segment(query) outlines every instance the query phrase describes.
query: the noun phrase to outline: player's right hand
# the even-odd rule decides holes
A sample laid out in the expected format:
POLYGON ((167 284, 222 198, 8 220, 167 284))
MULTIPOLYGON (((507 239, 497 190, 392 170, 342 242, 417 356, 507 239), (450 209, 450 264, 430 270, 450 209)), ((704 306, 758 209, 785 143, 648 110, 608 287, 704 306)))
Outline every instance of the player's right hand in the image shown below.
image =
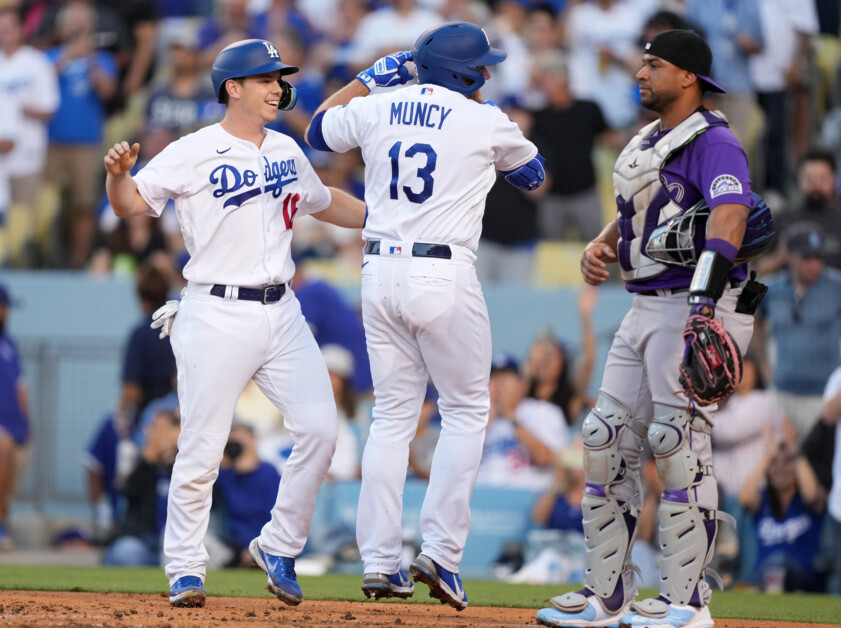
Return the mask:
POLYGON ((590 242, 585 248, 582 254, 581 263, 581 269, 582 275, 586 283, 596 286, 600 285, 609 277, 609 273, 606 268, 607 263, 612 263, 616 261, 616 255, 612 249, 607 244, 600 242, 590 242))
POLYGON ((414 77, 404 64, 413 58, 413 51, 401 51, 380 58, 369 68, 359 73, 356 78, 366 85, 370 91, 377 87, 389 87, 406 83, 414 77))
POLYGON ((138 142, 130 146, 127 141, 123 141, 115 144, 108 152, 104 158, 105 167, 107 172, 114 176, 119 176, 129 172, 133 168, 137 160, 140 146, 138 142))

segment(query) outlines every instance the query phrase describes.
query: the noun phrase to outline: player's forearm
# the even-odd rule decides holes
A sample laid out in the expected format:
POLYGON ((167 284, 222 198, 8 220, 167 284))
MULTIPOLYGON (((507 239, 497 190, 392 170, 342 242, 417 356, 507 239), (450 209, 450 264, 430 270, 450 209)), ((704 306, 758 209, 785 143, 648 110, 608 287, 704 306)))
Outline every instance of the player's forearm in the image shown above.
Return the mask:
POLYGON ((747 218, 749 210, 746 206, 738 204, 724 204, 714 208, 711 212, 706 234, 707 240, 719 239, 725 240, 731 244, 738 250, 741 246, 745 231, 747 218))
POLYGON ((313 217, 321 221, 330 223, 340 227, 361 229, 365 225, 366 209, 365 203, 337 188, 329 187, 332 197, 332 202, 325 210, 313 214, 313 217))
POLYGON ((616 255, 619 236, 618 222, 616 218, 606 225, 597 237, 592 241, 600 243, 607 244, 616 255))
POLYGON ((115 214, 119 217, 128 217, 144 213, 148 208, 139 193, 136 184, 133 179, 128 173, 116 176, 108 173, 106 177, 106 194, 115 214))

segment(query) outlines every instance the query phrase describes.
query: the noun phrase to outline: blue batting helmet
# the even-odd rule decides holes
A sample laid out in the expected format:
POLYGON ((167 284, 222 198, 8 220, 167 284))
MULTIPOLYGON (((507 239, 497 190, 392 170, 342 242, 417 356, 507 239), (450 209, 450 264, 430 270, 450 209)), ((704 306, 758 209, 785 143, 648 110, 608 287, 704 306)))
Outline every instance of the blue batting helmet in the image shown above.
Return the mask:
POLYGON ((298 72, 299 68, 282 63, 279 53, 271 42, 260 39, 250 39, 236 42, 224 48, 215 58, 211 72, 212 85, 219 101, 221 104, 224 87, 227 80, 245 77, 279 70, 282 76, 298 72))
POLYGON ((504 51, 491 47, 486 34, 478 25, 465 22, 450 22, 427 30, 416 41, 413 52, 413 59, 416 67, 419 84, 428 83, 443 86, 465 95, 472 94, 481 88, 485 81, 481 66, 492 65, 502 62, 508 56, 504 51))

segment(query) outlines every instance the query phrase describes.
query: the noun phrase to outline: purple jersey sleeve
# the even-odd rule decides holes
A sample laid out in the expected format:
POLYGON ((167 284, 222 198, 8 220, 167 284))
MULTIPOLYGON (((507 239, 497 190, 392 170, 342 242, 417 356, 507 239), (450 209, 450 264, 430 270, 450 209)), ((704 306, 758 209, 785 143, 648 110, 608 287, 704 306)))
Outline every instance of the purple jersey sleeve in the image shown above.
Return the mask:
POLYGON ((733 203, 752 207, 754 203, 751 196, 751 183, 747 159, 745 154, 730 131, 722 128, 712 128, 696 140, 701 144, 697 152, 698 158, 697 166, 700 177, 697 182, 708 205, 711 209, 723 204, 733 203))

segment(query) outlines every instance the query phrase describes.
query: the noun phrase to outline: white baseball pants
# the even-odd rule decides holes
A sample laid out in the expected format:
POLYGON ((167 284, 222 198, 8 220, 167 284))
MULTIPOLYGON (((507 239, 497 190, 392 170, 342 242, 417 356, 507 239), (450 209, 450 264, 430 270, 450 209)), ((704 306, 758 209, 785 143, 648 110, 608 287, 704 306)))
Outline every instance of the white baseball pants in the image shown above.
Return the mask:
POLYGON ((442 427, 432 464, 429 484, 421 512, 420 529, 423 539, 422 552, 449 570, 457 573, 470 527, 469 502, 481 457, 489 409, 488 384, 491 360, 491 335, 487 310, 473 264, 476 256, 468 249, 451 245, 452 260, 411 256, 412 243, 382 241, 379 255, 365 255, 362 273, 362 309, 374 384, 375 400, 373 420, 362 461, 362 482, 357 521, 357 537, 365 572, 395 573, 399 569, 402 543, 402 492, 407 472, 409 444, 414 437, 429 375, 438 391, 442 427))
MULTIPOLYGON (((632 422, 644 428, 635 430, 621 430, 619 448, 627 467, 621 482, 611 485, 610 493, 640 509, 642 504, 640 492, 640 457, 644 437, 653 418, 653 404, 687 408, 687 398, 681 394, 678 367, 683 358, 684 348, 683 332, 690 310, 686 292, 665 296, 636 296, 616 335, 607 358, 601 390, 617 401, 629 411, 632 422)), ((717 305, 716 317, 723 320, 724 327, 733 337, 742 353, 747 349, 753 330, 753 316, 735 313, 735 305, 740 289, 727 289, 717 305)), ((718 508, 717 485, 712 475, 705 476, 697 491, 699 505, 709 509, 718 508)), ((692 431, 691 447, 704 466, 712 464, 711 439, 707 433, 692 431)), ((711 422, 717 408, 716 404, 696 410, 711 422)))
POLYGON ((285 426, 294 438, 294 446, 283 473, 271 519, 263 528, 259 543, 269 554, 296 557, 305 545, 319 489, 331 462, 337 436, 337 415, 327 368, 294 294, 289 289, 279 302, 265 305, 260 302, 223 299, 209 295, 210 286, 189 286, 172 329, 172 346, 178 369, 178 391, 181 413, 181 430, 168 500, 168 509, 163 550, 169 561, 165 570, 171 584, 187 574, 205 579, 208 555, 203 542, 208 525, 212 490, 227 441, 237 401, 248 380, 253 378, 265 395, 283 412, 285 426))

